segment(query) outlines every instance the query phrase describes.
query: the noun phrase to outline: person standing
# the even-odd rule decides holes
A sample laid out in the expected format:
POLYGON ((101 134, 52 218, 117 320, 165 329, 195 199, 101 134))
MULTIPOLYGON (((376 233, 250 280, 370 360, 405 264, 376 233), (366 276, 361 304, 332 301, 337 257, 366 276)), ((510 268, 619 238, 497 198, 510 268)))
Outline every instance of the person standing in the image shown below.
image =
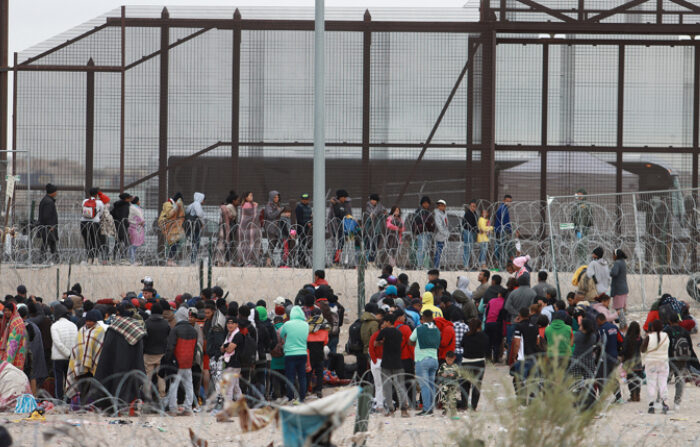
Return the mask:
POLYGON ((604 257, 604 251, 602 247, 596 247, 592 253, 592 259, 589 263, 586 272, 586 276, 594 281, 597 293, 597 295, 601 295, 607 293, 610 287, 611 279, 607 260, 604 257))
POLYGON ((480 269, 487 269, 486 263, 487 259, 489 242, 489 235, 494 229, 494 227, 489 225, 488 219, 489 215, 488 209, 484 208, 481 212, 481 216, 479 217, 477 226, 478 230, 477 242, 480 248, 479 257, 480 269))
POLYGON ((341 256, 345 241, 345 234, 344 221, 345 217, 352 214, 351 206, 348 199, 349 195, 347 191, 340 189, 336 193, 336 197, 330 199, 329 220, 329 226, 331 230, 331 234, 335 234, 336 238, 336 251, 334 257, 334 264, 340 264, 341 256))
POLYGON ((429 309, 423 311, 421 319, 422 324, 413 331, 409 339, 412 344, 415 345, 415 357, 416 373, 421 389, 421 397, 423 408, 421 412, 417 414, 418 416, 429 415, 433 413, 435 395, 436 389, 435 382, 435 378, 438 367, 438 349, 440 345, 441 338, 440 331, 433 321, 433 312, 429 309))
POLYGON ((237 219, 237 208, 239 204, 239 200, 238 196, 234 191, 230 191, 224 202, 220 206, 220 216, 216 252, 216 266, 222 266, 227 265, 235 261, 235 239, 237 219))
POLYGON ((161 399, 165 396, 165 381, 157 373, 163 357, 167 349, 168 339, 171 330, 169 324, 163 317, 163 311, 162 306, 158 303, 151 305, 151 314, 145 323, 147 335, 144 339, 144 362, 147 381, 145 385, 145 396, 151 396, 151 390, 152 374, 155 373, 157 377, 157 388, 161 399))
POLYGON ((668 350, 670 370, 670 377, 675 379, 674 409, 678 410, 680 406, 683 394, 685 382, 690 376, 688 365, 691 360, 695 357, 692 346, 693 346, 690 334, 686 329, 680 326, 680 320, 677 313, 673 313, 669 315, 668 325, 664 328, 664 332, 669 336, 669 350, 668 350))
POLYGON ((201 233, 204 223, 205 215, 202 206, 205 200, 205 194, 196 191, 193 196, 193 202, 187 206, 185 221, 187 224, 186 232, 189 236, 191 244, 191 263, 194 264, 197 259, 201 233))
POLYGON ((640 402, 640 395, 643 378, 643 369, 640 349, 642 343, 640 326, 638 322, 634 321, 630 323, 625 335, 623 345, 621 352, 621 360, 623 364, 623 369, 626 374, 630 397, 630 402, 640 402))
POLYGON ((395 327, 395 319, 393 315, 387 314, 382 323, 381 328, 375 342, 376 346, 383 345, 383 350, 381 367, 382 375, 382 387, 384 399, 385 415, 390 416, 394 413, 395 409, 392 396, 392 387, 396 392, 401 410, 401 417, 409 417, 404 375, 401 358, 403 336, 400 330, 395 327))
POLYGON ((167 262, 168 266, 174 266, 179 245, 184 235, 183 226, 185 214, 185 207, 183 201, 183 195, 178 191, 174 196, 163 203, 161 212, 158 219, 158 224, 165 240, 165 246, 167 262))
POLYGON ((55 202, 58 190, 55 185, 48 183, 45 188, 46 194, 42 199, 39 205, 38 219, 39 229, 39 233, 42 241, 41 250, 42 256, 49 262, 55 262, 57 251, 56 247, 58 240, 58 216, 55 202), (47 258, 47 249, 50 253, 47 258))
POLYGON ((435 222, 433 214, 430 211, 431 199, 427 196, 423 196, 420 201, 420 206, 416 212, 413 219, 412 230, 417 243, 416 248, 417 253, 416 258, 417 268, 421 269, 427 266, 424 264, 430 250, 432 239, 432 234, 435 230, 435 222))
POLYGON ((575 192, 575 202, 571 217, 571 223, 573 221, 576 240, 576 251, 579 264, 583 264, 587 253, 590 229, 593 225, 593 216, 591 204, 586 200, 586 190, 582 188, 575 192))
POLYGON ((51 356, 53 363, 55 383, 55 397, 60 400, 63 400, 65 383, 69 364, 69 360, 72 348, 76 345, 78 329, 76 325, 70 321, 70 315, 68 310, 63 304, 58 304, 53 307, 53 312, 55 321, 51 326, 52 351, 51 356))
POLYGON ((644 353, 644 360, 647 379, 647 389, 649 400, 648 413, 655 414, 654 404, 658 397, 662 402, 662 413, 666 414, 670 408, 666 405, 667 391, 667 385, 669 373, 669 359, 668 354, 670 347, 670 343, 669 336, 663 330, 663 323, 659 320, 654 320, 651 325, 650 331, 642 343, 641 352, 644 353))
POLYGON ((145 243, 145 219, 144 212, 140 205, 140 198, 136 196, 132 198, 129 210, 128 224, 128 232, 130 245, 128 250, 129 254, 129 258, 132 265, 136 264, 136 250, 145 243))
POLYGON ((461 341, 463 352, 463 358, 462 363, 468 376, 468 380, 464 386, 465 390, 465 400, 467 400, 471 392, 471 409, 475 411, 479 402, 481 385, 485 371, 485 361, 488 354, 489 356, 489 338, 481 329, 481 322, 477 317, 468 321, 468 326, 469 330, 461 341))
POLYGON ((368 351, 370 364, 370 370, 374 383, 376 384, 374 388, 374 396, 372 408, 376 411, 384 410, 384 396, 382 386, 382 368, 381 368, 383 353, 383 344, 377 344, 376 341, 380 331, 375 331, 370 338, 368 351))
POLYGON ((478 225, 479 216, 477 212, 477 201, 472 199, 469 203, 468 207, 462 219, 462 230, 463 252, 463 268, 468 271, 471 269, 471 255, 476 241, 477 243, 478 225))
POLYGON ((241 218, 238 230, 239 256, 239 260, 242 265, 257 265, 259 261, 261 245, 261 232, 259 218, 258 203, 254 201, 252 192, 246 192, 243 197, 243 204, 241 205, 240 214, 241 218))
POLYGON ((13 302, 6 302, 4 306, 3 313, 2 324, 0 325, 3 329, 1 334, 0 349, 0 360, 8 362, 22 371, 25 365, 25 359, 27 355, 27 343, 26 328, 24 322, 17 309, 17 304, 13 302))
POLYGON ((626 263, 627 255, 620 249, 616 249, 613 254, 613 265, 610 271, 611 283, 611 295, 613 299, 613 306, 617 313, 620 321, 620 325, 623 330, 627 326, 625 313, 626 311, 626 303, 629 291, 626 275, 627 274, 626 263))
POLYGON ((269 267, 274 264, 274 253, 278 248, 282 248, 283 236, 283 223, 281 219, 282 215, 285 210, 280 203, 280 193, 274 190, 269 192, 268 201, 263 210, 264 226, 265 233, 268 241, 268 245, 266 259, 266 263, 269 267))
POLYGON ((168 406, 169 414, 174 415, 192 415, 191 409, 194 399, 194 395, 192 375, 192 369, 196 352, 198 333, 190 323, 187 309, 183 307, 176 312, 175 317, 177 322, 173 330, 169 332, 166 351, 166 356, 174 358, 177 362, 178 369, 177 374, 170 385, 168 397, 168 406), (178 388, 182 381, 185 391, 185 400, 182 408, 177 408, 177 400, 178 388))
POLYGON ((440 269, 441 257, 444 248, 449 238, 449 226, 446 211, 446 202, 442 199, 437 201, 437 207, 434 213, 435 227, 435 235, 436 247, 433 265, 434 269, 440 269))
POLYGON ((238 400, 242 395, 240 384, 241 367, 240 354, 237 348, 240 346, 242 348, 245 342, 244 336, 239 330, 238 325, 238 321, 235 316, 228 316, 226 322, 226 326, 227 334, 220 349, 222 356, 223 364, 225 369, 232 372, 232 378, 226 390, 222 390, 226 397, 234 401, 238 400))
POLYGON ((397 206, 393 206, 390 211, 389 215, 386 220, 387 235, 385 245, 390 264, 392 267, 397 265, 397 261, 400 251, 402 241, 402 237, 405 227, 401 217, 401 209, 397 206))
POLYGON ((298 390, 300 403, 304 401, 307 389, 306 371, 307 353, 307 340, 309 332, 309 326, 307 322, 302 308, 298 306, 294 306, 290 312, 290 320, 283 325, 280 331, 280 335, 284 341, 285 367, 285 374, 288 380, 287 391, 287 397, 291 402, 294 398, 294 387, 295 380, 298 380, 298 390))
POLYGON ((80 221, 81 234, 86 248, 88 262, 98 260, 102 254, 103 237, 100 232, 100 219, 105 208, 105 203, 103 200, 103 195, 98 188, 94 187, 88 191, 88 197, 82 201, 82 215, 80 221))
POLYGON ((102 320, 102 315, 99 310, 93 309, 86 313, 85 322, 84 326, 79 329, 75 345, 71 351, 67 376, 66 381, 66 398, 71 399, 77 395, 81 406, 86 403, 93 384, 92 378, 93 378, 98 365, 102 350, 105 332, 105 328, 98 323, 102 320))
POLYGON ((502 202, 497 209, 495 217, 495 234, 496 238, 494 254, 495 262, 495 267, 499 269, 504 269, 507 261, 509 260, 511 254, 510 241, 513 232, 509 210, 510 205, 512 202, 512 196, 506 194, 502 202))
POLYGON ((308 193, 304 193, 300 195, 300 200, 295 209, 296 224, 298 228, 298 232, 300 241, 301 261, 301 266, 306 267, 310 266, 309 255, 309 251, 311 246, 312 234, 312 209, 310 205, 310 197, 308 193))
POLYGON ((364 223, 365 249, 367 252, 367 258, 368 262, 374 262, 376 257, 377 252, 381 243, 381 237, 384 233, 384 222, 387 211, 385 207, 381 204, 379 195, 375 193, 370 195, 365 208, 363 219, 364 223))
POLYGON ((113 253, 114 260, 117 261, 125 258, 127 249, 130 245, 128 227, 129 229, 129 220, 132 197, 129 193, 124 192, 119 195, 119 199, 112 206, 111 214, 115 224, 116 235, 113 253))

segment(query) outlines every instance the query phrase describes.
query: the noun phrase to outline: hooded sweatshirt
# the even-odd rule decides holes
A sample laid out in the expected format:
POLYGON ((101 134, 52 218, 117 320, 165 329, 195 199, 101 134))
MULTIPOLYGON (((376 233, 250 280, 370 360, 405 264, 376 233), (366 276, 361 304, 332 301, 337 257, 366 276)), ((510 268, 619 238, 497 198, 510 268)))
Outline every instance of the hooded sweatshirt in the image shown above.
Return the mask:
POLYGON ((173 354, 177 361, 179 369, 190 369, 193 365, 196 352, 198 333, 189 322, 189 314, 187 308, 181 307, 175 314, 175 318, 177 322, 173 330, 169 331, 167 353, 173 354))
POLYGON ((456 302, 461 305, 461 310, 463 314, 463 318, 467 321, 472 318, 478 318, 478 312, 475 304, 473 300, 464 293, 462 289, 456 289, 452 295, 456 302))
POLYGON ((264 208, 264 227, 267 235, 271 238, 279 238, 281 235, 279 220, 283 209, 278 203, 274 203, 275 196, 279 195, 279 191, 273 190, 268 193, 268 201, 264 208))
POLYGON ((432 310, 434 318, 439 317, 443 317, 442 310, 434 305, 434 298, 432 292, 425 292, 422 297, 423 307, 422 305, 421 313, 426 310, 432 310))
POLYGON ((586 271, 586 276, 593 279, 596 283, 596 290, 599 295, 607 292, 610 287, 610 283, 611 279, 607 260, 603 258, 598 258, 590 262, 586 271))
POLYGON ((446 242, 449 237, 449 231, 447 217, 447 213, 436 208, 435 213, 435 240, 438 242, 446 242))
POLYGON ((444 359, 448 351, 455 351, 456 343, 456 336, 453 323, 441 317, 433 319, 436 325, 440 331, 441 337, 440 345, 438 351, 438 359, 444 359))
POLYGON ((187 206, 186 211, 187 215, 191 216, 195 216, 203 220, 205 216, 203 211, 202 204, 205 198, 205 194, 198 192, 194 192, 194 200, 191 204, 187 206))
POLYGON ((283 324, 280 331, 281 337, 285 340, 284 347, 284 352, 285 356, 307 356, 307 339, 309 331, 309 326, 306 320, 303 310, 298 306, 294 306, 290 313, 290 320, 283 324))
POLYGON ((571 327, 565 324, 564 320, 558 319, 554 319, 550 325, 545 330, 545 335, 547 342, 547 353, 549 357, 554 357, 565 358, 571 355, 571 344, 573 332, 571 327))
POLYGON ((462 291, 468 298, 472 298, 472 293, 469 289, 470 281, 468 277, 462 276, 458 276, 457 279, 457 289, 462 291))
POLYGON ((525 276, 518 277, 518 283, 519 287, 510 293, 507 298, 505 303, 505 307, 513 320, 517 317, 520 309, 523 308, 529 308, 529 306, 533 304, 536 297, 535 291, 528 286, 529 279, 525 276))
POLYGON ((360 318, 362 322, 360 332, 361 338, 363 345, 363 353, 368 354, 369 350, 370 339, 373 334, 379 330, 379 323, 374 314, 370 312, 364 311, 360 318))

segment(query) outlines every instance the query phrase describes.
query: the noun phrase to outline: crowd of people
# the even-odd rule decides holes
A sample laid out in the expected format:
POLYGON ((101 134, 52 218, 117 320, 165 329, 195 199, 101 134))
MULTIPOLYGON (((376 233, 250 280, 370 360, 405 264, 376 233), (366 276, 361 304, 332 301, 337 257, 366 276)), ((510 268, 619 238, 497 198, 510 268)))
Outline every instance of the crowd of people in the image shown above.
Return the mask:
MULTIPOLYGON (((439 268, 445 264, 446 246, 449 240, 460 239, 462 267, 467 270, 486 267, 493 260, 493 267, 502 269, 515 252, 514 238, 519 235, 512 226, 509 209, 513 197, 505 195, 491 220, 487 207, 479 208, 476 200, 471 200, 459 222, 459 230, 455 230, 448 220, 446 200, 437 200, 434 207, 430 196, 422 197, 415 212, 406 214, 397 205, 388 209, 382 203, 378 194, 371 194, 359 216, 354 215, 348 192, 341 189, 330 200, 327 207, 328 232, 335 245, 333 264, 354 265, 361 250, 368 262, 419 268, 439 268)), ((267 202, 263 205, 255 201, 252 192, 245 192, 241 197, 232 190, 219 206, 218 230, 213 234, 212 256, 216 265, 310 267, 313 217, 309 194, 301 194, 293 211, 282 202, 279 191, 270 191, 267 202)), ((80 204, 80 232, 85 246, 85 262, 127 261, 137 263, 139 251, 143 252, 149 227, 139 198, 124 191, 115 202, 98 188, 91 188, 80 204)), ((201 239, 208 221, 204 209, 206 196, 196 191, 189 205, 181 193, 176 193, 163 204, 154 227, 162 237, 164 248, 162 257, 168 265, 174 265, 183 256, 193 263, 198 259, 201 239)), ((47 260, 56 262, 60 228, 56 202, 58 191, 56 186, 47 184, 45 197, 40 201, 36 233, 41 242, 41 250, 47 260)))
POLYGON ((505 276, 482 270, 473 289, 467 276, 459 276, 453 289, 435 268, 412 283, 406 273, 395 275, 392 265, 384 266, 377 288, 356 321, 346 323, 345 310, 321 270, 290 299, 279 296, 269 306, 265 300, 243 303, 229 300, 220 286, 208 288, 195 295, 184 293, 171 299, 159 296, 150 277, 145 277, 141 293, 128 292, 119 299, 89 300, 77 283, 59 301, 47 303, 21 286, 4 300, 0 347, 0 405, 8 406, 15 395, 7 391, 10 384, 18 383, 15 393, 29 391, 37 396, 48 396, 77 407, 111 407, 116 399, 123 407, 138 407, 138 402, 149 402, 174 416, 204 409, 220 410, 225 398, 235 400, 244 397, 258 404, 269 401, 304 402, 308 396, 321 397, 326 384, 344 384, 351 378, 374 387, 373 409, 388 416, 399 410, 403 416, 432 414, 437 407, 454 418, 461 410, 477 410, 487 364, 507 363, 516 393, 524 404, 537 397, 529 383, 548 374, 544 366, 560 365, 574 382, 572 392, 580 394, 579 405, 588 409, 610 383, 618 401, 622 399, 620 384, 628 384, 631 401, 639 401, 643 379, 648 389, 649 412, 653 413, 658 399, 662 412, 668 412, 667 382, 675 381, 674 406, 680 406, 685 382, 697 380, 700 368, 689 333, 697 329, 687 304, 665 294, 653 304, 645 322, 629 321, 625 312, 628 289, 624 253, 617 249, 610 268, 601 247, 594 249, 590 261, 575 273, 572 291, 562 300, 544 272, 531 272, 528 255, 508 260, 505 276), (233 379, 222 386, 223 371, 231 371, 233 379), (342 335, 347 341, 344 349, 338 344, 342 335))

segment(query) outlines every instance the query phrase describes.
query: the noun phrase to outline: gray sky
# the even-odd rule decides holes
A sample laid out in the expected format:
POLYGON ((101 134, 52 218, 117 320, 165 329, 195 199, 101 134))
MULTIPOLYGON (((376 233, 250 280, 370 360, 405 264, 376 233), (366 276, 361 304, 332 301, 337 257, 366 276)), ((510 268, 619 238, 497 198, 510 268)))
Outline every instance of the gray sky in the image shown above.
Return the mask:
MULTIPOLYGON (((228 0, 172 0, 158 1, 140 0, 134 1, 112 0, 10 0, 10 63, 12 63, 12 53, 21 51, 122 5, 176 5, 239 6, 279 6, 314 6, 314 0, 244 0, 239 2, 228 0)), ((461 7, 468 0, 326 0, 326 7, 341 6, 394 7, 461 7)))

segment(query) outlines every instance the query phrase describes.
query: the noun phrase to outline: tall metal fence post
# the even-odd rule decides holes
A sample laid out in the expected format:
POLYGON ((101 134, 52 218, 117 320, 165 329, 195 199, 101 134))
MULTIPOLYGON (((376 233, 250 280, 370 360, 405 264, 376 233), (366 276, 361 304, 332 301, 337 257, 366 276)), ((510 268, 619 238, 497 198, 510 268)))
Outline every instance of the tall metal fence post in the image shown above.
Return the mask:
MULTIPOLYGON (((167 197, 168 131, 168 94, 169 72, 169 27, 168 23, 169 15, 167 8, 163 8, 161 16, 163 23, 160 30, 160 46, 161 52, 160 57, 159 80, 159 126, 158 145, 159 149, 158 162, 158 201, 160 205, 166 201, 167 197)), ((159 252, 164 252, 165 240, 161 231, 159 233, 159 240, 158 242, 159 252)))
POLYGON ((646 310, 646 290, 644 278, 642 257, 643 259, 643 248, 641 245, 640 239, 639 237, 640 231, 637 213, 637 207, 636 194, 632 194, 633 211, 634 215, 635 231, 635 255, 638 260, 640 280, 641 285, 642 303, 643 309, 646 310))
POLYGON ((561 292, 555 253, 554 240, 554 235, 551 212, 551 204, 554 199, 548 195, 546 201, 549 231, 550 246, 552 258, 552 270, 554 274, 557 290, 557 295, 561 300, 561 292))
POLYGON ((313 245, 313 270, 324 269, 326 264, 325 217, 325 180, 326 175, 325 162, 325 60, 324 47, 325 14, 324 9, 326 0, 315 0, 315 43, 314 66, 314 149, 313 172, 313 245))
POLYGON ((365 275, 366 261, 364 249, 364 240, 360 240, 360 255, 358 260, 357 277, 357 286, 358 290, 357 303, 358 316, 362 315, 364 310, 365 300, 365 275))

